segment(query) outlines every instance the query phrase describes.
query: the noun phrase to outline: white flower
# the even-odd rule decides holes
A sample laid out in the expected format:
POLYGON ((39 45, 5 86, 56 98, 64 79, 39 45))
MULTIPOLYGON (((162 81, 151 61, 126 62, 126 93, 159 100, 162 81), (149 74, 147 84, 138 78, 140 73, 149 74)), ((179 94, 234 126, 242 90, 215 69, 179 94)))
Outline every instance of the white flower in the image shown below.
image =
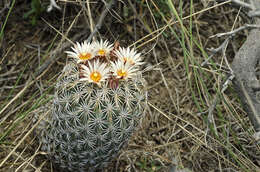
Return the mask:
POLYGON ((129 63, 125 63, 119 60, 115 62, 113 62, 111 63, 112 71, 113 71, 113 75, 117 77, 118 78, 127 80, 126 79, 134 78, 136 75, 138 71, 138 67, 137 69, 136 66, 134 66, 129 63))
POLYGON ((110 52, 113 48, 113 44, 108 45, 110 44, 109 43, 106 39, 105 41, 101 40, 99 41, 101 42, 96 41, 95 43, 94 41, 94 45, 96 52, 96 54, 99 56, 105 56, 109 55, 110 52))
POLYGON ((68 55, 68 56, 76 59, 77 61, 77 63, 83 62, 87 60, 89 60, 95 56, 93 46, 94 45, 89 42, 85 41, 83 43, 79 43, 77 42, 75 47, 72 47, 72 50, 74 51, 65 51, 68 55))
POLYGON ((124 62, 129 63, 132 65, 141 65, 143 64, 142 60, 141 53, 137 53, 134 49, 130 49, 129 47, 127 48, 123 48, 119 47, 119 50, 116 50, 115 53, 120 60, 124 62))
POLYGON ((93 62, 89 62, 88 60, 88 66, 84 65, 81 66, 83 69, 82 73, 84 77, 79 80, 83 81, 87 81, 91 83, 91 82, 95 83, 100 86, 101 86, 101 82, 106 81, 107 78, 109 78, 110 71, 108 67, 107 67, 105 63, 102 63, 98 61, 100 60, 96 60, 93 62))

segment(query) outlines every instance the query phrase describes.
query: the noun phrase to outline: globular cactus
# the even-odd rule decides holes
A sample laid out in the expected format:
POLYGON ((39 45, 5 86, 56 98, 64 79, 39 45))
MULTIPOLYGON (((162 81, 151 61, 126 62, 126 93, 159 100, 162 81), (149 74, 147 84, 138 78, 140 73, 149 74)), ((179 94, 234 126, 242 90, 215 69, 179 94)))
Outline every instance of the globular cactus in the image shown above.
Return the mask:
POLYGON ((144 86, 144 81, 141 74, 140 65, 143 64, 141 56, 134 49, 120 47, 117 43, 111 45, 106 41, 102 41, 89 43, 88 42, 78 43, 73 47, 73 51, 68 51, 67 54, 75 60, 65 66, 57 82, 52 107, 52 114, 49 120, 49 125, 45 128, 41 137, 42 145, 43 150, 48 153, 55 163, 59 164, 64 169, 80 171, 95 171, 96 169, 103 168, 116 156, 121 148, 128 140, 139 124, 144 112, 146 101, 144 86))

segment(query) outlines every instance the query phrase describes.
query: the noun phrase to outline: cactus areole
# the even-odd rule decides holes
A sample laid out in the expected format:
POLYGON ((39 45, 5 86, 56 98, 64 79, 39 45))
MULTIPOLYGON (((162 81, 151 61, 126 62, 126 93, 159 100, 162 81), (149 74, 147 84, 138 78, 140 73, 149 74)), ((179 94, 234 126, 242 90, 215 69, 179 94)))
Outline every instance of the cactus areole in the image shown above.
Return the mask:
POLYGON ((76 43, 76 47, 72 47, 72 51, 67 51, 68 56, 74 59, 66 65, 58 79, 55 92, 52 108, 52 114, 49 121, 49 125, 44 129, 42 137, 42 147, 50 156, 52 160, 62 168, 72 171, 93 171, 104 168, 118 153, 121 148, 128 140, 139 124, 143 116, 146 103, 146 98, 144 88, 144 81, 140 67, 143 64, 141 54, 132 49, 113 45, 106 41, 101 40, 96 42, 88 43, 90 42, 76 43))

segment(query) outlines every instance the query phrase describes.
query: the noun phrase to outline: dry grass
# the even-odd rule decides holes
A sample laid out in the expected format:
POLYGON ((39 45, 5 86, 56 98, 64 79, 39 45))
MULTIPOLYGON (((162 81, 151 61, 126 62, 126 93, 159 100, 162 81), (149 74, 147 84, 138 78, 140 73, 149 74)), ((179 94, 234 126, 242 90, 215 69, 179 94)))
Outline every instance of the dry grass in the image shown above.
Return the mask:
MULTIPOLYGON (((204 66, 200 66, 208 56, 206 48, 216 48, 223 42, 225 38, 208 38, 220 32, 226 32, 238 27, 249 21, 239 9, 231 7, 229 3, 214 5, 210 2, 204 1, 173 1, 169 4, 162 0, 158 1, 131 1, 117 2, 105 19, 97 37, 108 39, 112 42, 119 40, 122 45, 130 45, 135 46, 145 54, 146 67, 153 68, 144 74, 147 81, 147 88, 149 92, 148 110, 139 129, 133 136, 128 145, 106 171, 175 171, 179 170, 194 171, 259 171, 260 161, 260 148, 252 137, 253 131, 252 127, 236 96, 235 91, 231 86, 222 94, 221 88, 228 72, 228 66, 220 53, 216 55, 204 66), (211 109, 213 118, 210 124, 208 114, 211 109)), ((30 26, 30 20, 25 20, 21 17, 30 7, 27 2, 17 0, 14 8, 9 16, 1 46, 2 56, 0 64, 0 171, 59 171, 45 156, 45 153, 40 151, 40 147, 34 129, 40 121, 33 122, 33 115, 50 99, 57 76, 67 61, 65 53, 56 53, 54 62, 39 75, 35 75, 42 64, 52 58, 53 52, 58 52, 67 40, 82 32, 87 32, 80 39, 71 41, 81 41, 87 38, 98 20, 104 5, 100 3, 91 3, 82 8, 82 4, 78 2, 59 2, 63 10, 41 14, 45 21, 39 19, 36 26, 30 26), (58 33, 52 27, 56 28, 63 36, 58 33)), ((247 33, 243 32, 236 36, 227 49, 227 56, 230 63, 234 55, 245 39, 247 33)), ((1 18, 5 17, 8 10, 0 14, 1 18)))

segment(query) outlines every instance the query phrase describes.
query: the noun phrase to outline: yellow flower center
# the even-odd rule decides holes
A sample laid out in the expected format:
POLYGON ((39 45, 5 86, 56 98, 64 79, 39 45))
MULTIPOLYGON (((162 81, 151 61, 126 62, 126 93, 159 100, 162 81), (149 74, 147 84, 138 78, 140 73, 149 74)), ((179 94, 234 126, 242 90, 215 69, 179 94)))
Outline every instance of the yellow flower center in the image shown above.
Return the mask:
POLYGON ((103 56, 104 56, 106 52, 105 51, 104 49, 100 49, 98 52, 98 55, 103 56))
POLYGON ((117 75, 121 77, 123 77, 127 76, 127 72, 123 69, 121 69, 117 71, 117 75))
POLYGON ((98 72, 92 72, 90 75, 91 80, 97 83, 98 82, 101 80, 101 74, 98 72))
POLYGON ((79 58, 82 60, 87 60, 91 58, 91 53, 84 53, 86 52, 82 53, 79 55, 79 58))

